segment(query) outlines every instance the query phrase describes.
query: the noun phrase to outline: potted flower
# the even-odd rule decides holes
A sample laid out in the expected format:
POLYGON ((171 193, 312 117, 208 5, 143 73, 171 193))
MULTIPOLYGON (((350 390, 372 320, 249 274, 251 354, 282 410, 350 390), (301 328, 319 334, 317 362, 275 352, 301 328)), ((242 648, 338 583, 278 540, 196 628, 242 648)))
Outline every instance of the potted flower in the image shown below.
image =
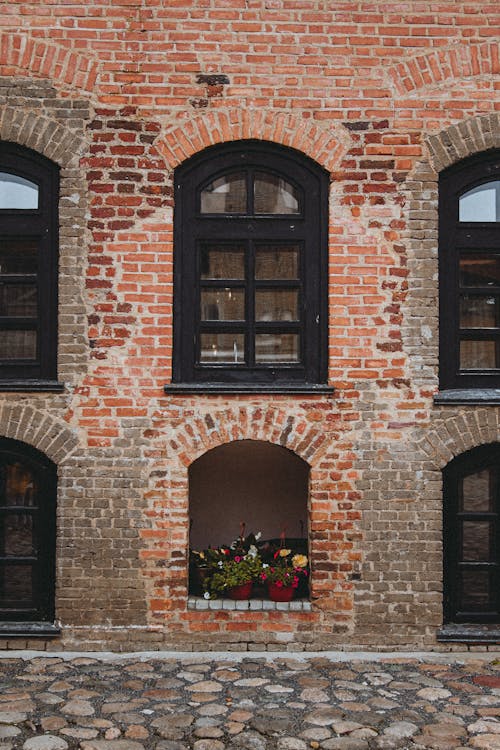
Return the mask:
POLYGON ((251 595, 253 584, 257 579, 262 568, 262 564, 259 556, 256 547, 251 547, 245 556, 235 555, 232 559, 220 560, 214 568, 212 573, 206 582, 206 591, 204 595, 207 598, 226 595, 235 599, 249 599, 251 595))
POLYGON ((264 563, 259 576, 261 581, 267 585, 268 589, 269 598, 274 601, 291 601, 301 581, 308 576, 308 559, 306 555, 300 554, 292 555, 292 550, 285 548, 281 548, 275 552, 273 561, 268 564, 264 563))

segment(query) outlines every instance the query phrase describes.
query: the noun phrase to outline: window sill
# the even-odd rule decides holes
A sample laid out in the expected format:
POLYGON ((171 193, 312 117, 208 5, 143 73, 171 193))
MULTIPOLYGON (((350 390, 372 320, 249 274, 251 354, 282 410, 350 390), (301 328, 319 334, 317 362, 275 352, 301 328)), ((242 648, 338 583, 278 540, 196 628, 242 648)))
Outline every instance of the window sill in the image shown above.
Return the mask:
POLYGON ((65 388, 65 384, 54 380, 46 380, 36 379, 30 380, 0 379, 0 392, 63 392, 65 388))
POLYGON ((434 395, 434 403, 438 405, 454 405, 458 404, 471 405, 500 405, 500 389, 482 389, 473 388, 469 389, 463 389, 443 390, 434 395))
POLYGON ((230 599, 203 599, 205 597, 189 596, 188 601, 188 610, 207 611, 233 610, 240 611, 285 611, 289 612, 298 611, 311 611, 311 602, 306 599, 296 599, 289 602, 277 602, 266 599, 234 600, 230 599))
POLYGON ((55 637, 59 636, 61 632, 61 628, 49 622, 5 622, 0 622, 0 638, 4 638, 27 637, 34 638, 41 637, 39 638, 55 637))
POLYGON ((268 384, 264 383, 253 384, 215 383, 171 383, 164 386, 165 393, 170 394, 285 394, 309 395, 314 394, 331 395, 334 391, 333 386, 321 384, 278 384, 272 383, 268 384))
POLYGON ((437 631, 437 641, 442 642, 469 643, 500 644, 500 623, 486 624, 458 623, 449 623, 437 631))

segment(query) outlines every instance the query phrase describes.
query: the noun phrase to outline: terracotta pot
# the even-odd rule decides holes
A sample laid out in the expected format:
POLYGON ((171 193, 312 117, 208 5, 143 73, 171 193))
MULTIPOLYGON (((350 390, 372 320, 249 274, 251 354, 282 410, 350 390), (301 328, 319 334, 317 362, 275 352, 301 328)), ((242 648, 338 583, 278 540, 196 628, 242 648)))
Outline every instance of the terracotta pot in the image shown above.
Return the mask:
POLYGON ((269 598, 273 601, 283 602, 287 602, 291 601, 294 596, 295 590, 292 586, 278 586, 271 582, 268 586, 268 590, 269 598))
POLYGON ((229 598, 237 600, 243 600, 251 598, 253 583, 251 581, 244 584, 237 586, 235 586, 227 590, 227 594, 229 598))

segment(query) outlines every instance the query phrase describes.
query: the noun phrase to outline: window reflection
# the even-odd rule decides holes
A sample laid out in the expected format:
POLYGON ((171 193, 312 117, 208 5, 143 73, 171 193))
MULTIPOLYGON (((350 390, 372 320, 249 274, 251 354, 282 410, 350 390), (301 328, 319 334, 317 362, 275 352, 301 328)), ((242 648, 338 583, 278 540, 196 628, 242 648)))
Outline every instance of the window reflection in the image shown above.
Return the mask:
POLYGON ((37 185, 33 182, 16 175, 5 172, 0 172, 0 209, 38 209, 39 190, 37 185))

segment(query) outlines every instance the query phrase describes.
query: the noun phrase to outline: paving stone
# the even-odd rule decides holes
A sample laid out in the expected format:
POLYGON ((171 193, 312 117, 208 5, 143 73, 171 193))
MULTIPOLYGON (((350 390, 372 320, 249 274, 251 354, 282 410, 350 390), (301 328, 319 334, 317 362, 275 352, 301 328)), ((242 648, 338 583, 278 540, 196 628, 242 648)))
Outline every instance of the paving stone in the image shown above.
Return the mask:
POLYGON ((304 741, 291 737, 283 737, 278 739, 277 746, 277 750, 307 750, 307 745, 304 741))
POLYGON ((48 734, 41 736, 31 738, 25 741, 23 745, 23 750, 66 750, 69 746, 67 742, 61 738, 48 734))
POLYGON ((412 723, 403 721, 399 721, 392 723, 384 729, 384 734, 396 737, 396 738, 403 739, 411 737, 419 731, 418 726, 412 723))
POLYGON ((2 725, 0 728, 0 741, 2 741, 20 735, 21 731, 18 727, 6 725, 2 725))
POLYGON ((5 724, 15 724, 23 722, 27 719, 27 713, 23 712, 13 711, 0 711, 0 725, 5 724))

